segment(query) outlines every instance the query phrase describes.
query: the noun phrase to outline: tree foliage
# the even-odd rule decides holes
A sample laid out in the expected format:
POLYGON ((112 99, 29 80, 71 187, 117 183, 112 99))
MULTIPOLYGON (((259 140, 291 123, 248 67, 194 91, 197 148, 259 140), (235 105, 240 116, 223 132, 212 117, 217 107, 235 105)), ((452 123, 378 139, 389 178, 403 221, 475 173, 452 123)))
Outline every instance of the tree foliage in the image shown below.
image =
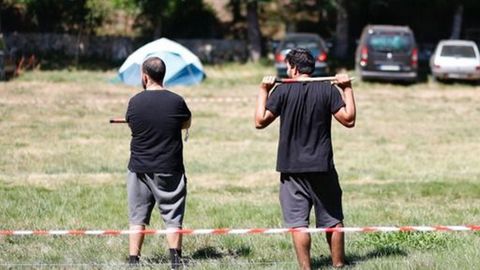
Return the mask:
MULTIPOLYGON (((163 36, 174 38, 211 38, 232 37, 248 40, 248 32, 247 5, 257 3, 258 20, 263 38, 278 37, 287 31, 297 31, 316 32, 327 38, 338 36, 338 3, 343 1, 348 21, 348 27, 342 26, 347 29, 350 42, 354 42, 366 24, 393 24, 410 25, 420 42, 437 40, 450 37, 452 31, 453 17, 459 6, 463 6, 462 30, 459 37, 464 37, 466 28, 480 29, 480 21, 477 13, 480 8, 480 1, 476 0, 341 0, 227 0, 223 1, 230 11, 232 19, 231 23, 219 22, 214 11, 210 9, 205 0, 1 0, 0 6, 2 32, 25 32, 108 33, 101 30, 106 25, 113 22, 119 13, 127 14, 138 32, 149 38, 163 36)), ((115 32, 119 34, 128 34, 132 32, 132 27, 125 30, 115 32)))
POLYGON ((218 37, 220 33, 218 21, 213 11, 203 4, 203 0, 176 1, 178 0, 135 0, 142 14, 138 17, 137 26, 141 28, 146 36, 152 36, 156 38, 162 36, 168 36, 174 38, 189 38, 201 36, 206 37, 218 37))
POLYGON ((97 27, 101 25, 109 11, 108 7, 110 2, 98 0, 7 0, 0 6, 2 13, 2 24, 6 30, 15 31, 38 32, 62 32, 71 33, 81 31, 89 33, 93 33, 97 27), (7 20, 3 19, 5 15, 7 20), (16 21, 22 24, 14 23, 16 21), (13 18, 13 21, 8 20, 13 18))

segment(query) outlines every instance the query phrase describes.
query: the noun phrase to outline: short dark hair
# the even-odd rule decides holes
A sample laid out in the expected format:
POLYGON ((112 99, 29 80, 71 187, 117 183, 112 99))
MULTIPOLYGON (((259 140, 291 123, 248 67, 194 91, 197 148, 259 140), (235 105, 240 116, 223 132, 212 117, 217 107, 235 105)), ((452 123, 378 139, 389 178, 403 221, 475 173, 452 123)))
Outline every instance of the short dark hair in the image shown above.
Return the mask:
POLYGON ((310 51, 306 49, 302 48, 295 48, 290 51, 286 56, 285 61, 289 63, 292 68, 297 68, 298 71, 302 74, 307 74, 309 75, 313 73, 315 68, 315 60, 310 51))
POLYGON ((165 62, 164 64, 163 60, 158 57, 151 57, 149 58, 143 62, 142 68, 142 72, 147 75, 154 81, 159 84, 163 84, 163 80, 166 72, 165 62))

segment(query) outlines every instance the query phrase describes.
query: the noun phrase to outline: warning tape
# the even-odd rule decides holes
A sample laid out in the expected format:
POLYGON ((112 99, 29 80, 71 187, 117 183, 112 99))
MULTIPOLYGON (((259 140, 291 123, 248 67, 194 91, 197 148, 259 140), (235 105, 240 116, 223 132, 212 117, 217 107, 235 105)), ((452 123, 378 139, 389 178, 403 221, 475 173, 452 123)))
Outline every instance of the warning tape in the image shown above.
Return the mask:
POLYGON ((241 229, 177 229, 155 230, 0 230, 0 234, 5 236, 10 235, 108 235, 112 236, 119 235, 142 234, 151 235, 179 234, 190 235, 206 235, 210 234, 217 235, 266 234, 274 234, 300 232, 309 233, 334 232, 356 233, 388 232, 441 232, 464 231, 480 231, 480 225, 469 225, 467 226, 404 226, 398 227, 392 226, 352 227, 320 228, 275 228, 271 229, 265 228, 241 229))

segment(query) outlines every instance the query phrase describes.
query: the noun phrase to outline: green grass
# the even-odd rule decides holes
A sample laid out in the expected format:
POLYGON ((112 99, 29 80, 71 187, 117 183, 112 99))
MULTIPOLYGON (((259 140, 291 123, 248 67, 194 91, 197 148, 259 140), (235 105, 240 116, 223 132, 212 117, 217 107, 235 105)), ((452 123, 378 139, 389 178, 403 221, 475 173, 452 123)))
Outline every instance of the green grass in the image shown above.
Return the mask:
MULTIPOLYGON (((110 82, 116 75, 114 71, 65 70, 61 71, 33 71, 7 83, 0 83, 0 209, 0 229, 28 230, 33 229, 124 229, 128 228, 125 181, 129 150, 129 131, 127 125, 109 125, 108 118, 123 116, 129 98, 140 90, 110 82)), ((430 81, 410 86, 355 82, 354 86, 358 109, 357 126, 353 129, 345 129, 335 122, 333 128, 335 160, 344 194, 345 222, 347 226, 457 225, 480 224, 480 157, 477 153, 480 145, 478 117, 480 113, 480 87, 459 84, 440 84, 430 81)), ((264 130, 255 130, 253 123, 255 97, 262 75, 275 74, 272 66, 260 64, 231 64, 223 66, 207 66, 207 79, 198 86, 171 89, 186 97, 193 114, 193 124, 184 151, 189 190, 185 228, 221 228, 282 227, 278 195, 278 174, 274 171, 278 136, 278 121, 264 130), (249 101, 205 103, 198 100, 205 97, 240 97, 249 101)), ((351 233, 346 236, 347 259, 353 264, 347 269, 471 269, 480 264, 480 233, 467 232, 413 233, 351 233)), ((127 254, 128 237, 62 236, 0 236, 0 268, 11 268, 106 269, 124 268, 127 254)), ((190 263, 190 269, 298 269, 289 235, 249 235, 235 236, 203 235, 184 237, 184 252, 190 263)), ((142 254, 148 268, 168 269, 165 239, 161 236, 147 236, 142 254)), ((328 249, 322 234, 313 234, 312 250, 314 266, 319 269, 329 269, 328 249)), ((155 211, 151 228, 162 228, 163 224, 155 211)))

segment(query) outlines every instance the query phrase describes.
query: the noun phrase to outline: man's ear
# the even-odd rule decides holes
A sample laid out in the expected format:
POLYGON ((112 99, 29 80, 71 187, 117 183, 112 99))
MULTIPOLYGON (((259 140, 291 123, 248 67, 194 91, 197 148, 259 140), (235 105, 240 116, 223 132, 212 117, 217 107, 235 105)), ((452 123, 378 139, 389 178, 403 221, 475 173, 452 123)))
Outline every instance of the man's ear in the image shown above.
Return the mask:
POLYGON ((295 66, 296 67, 292 67, 292 70, 293 76, 298 76, 299 74, 298 68, 295 66))

